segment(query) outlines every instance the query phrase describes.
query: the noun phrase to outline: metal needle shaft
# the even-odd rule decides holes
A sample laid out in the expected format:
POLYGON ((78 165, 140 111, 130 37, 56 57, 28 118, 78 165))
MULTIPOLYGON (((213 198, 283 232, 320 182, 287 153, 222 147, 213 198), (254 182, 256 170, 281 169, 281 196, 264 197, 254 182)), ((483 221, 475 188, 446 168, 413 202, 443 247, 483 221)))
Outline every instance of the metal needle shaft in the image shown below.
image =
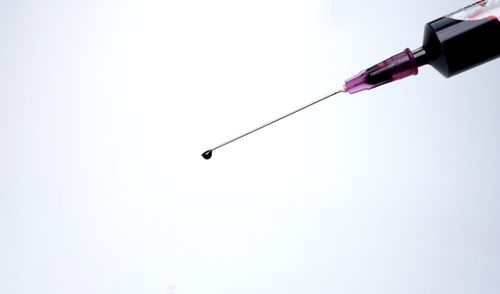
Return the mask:
POLYGON ((210 159, 212 152, 213 151, 222 147, 226 145, 244 137, 259 130, 268 126, 289 116, 324 100, 339 93, 344 92, 346 92, 344 88, 341 89, 333 93, 319 99, 301 107, 282 116, 278 118, 264 124, 252 130, 238 136, 230 140, 219 145, 204 152, 202 155, 205 159, 210 159))

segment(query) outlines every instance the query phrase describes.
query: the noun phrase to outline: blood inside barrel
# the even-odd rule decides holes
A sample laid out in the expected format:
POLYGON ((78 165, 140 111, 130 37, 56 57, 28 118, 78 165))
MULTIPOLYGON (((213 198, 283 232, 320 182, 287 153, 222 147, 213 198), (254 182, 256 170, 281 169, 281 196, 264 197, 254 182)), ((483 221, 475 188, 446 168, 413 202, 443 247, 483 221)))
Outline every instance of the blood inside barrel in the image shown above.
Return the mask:
POLYGON ((450 77, 496 58, 500 56, 500 22, 497 16, 493 15, 479 20, 461 20, 448 17, 443 17, 429 23, 425 27, 423 49, 424 47, 427 57, 427 62, 446 77, 450 77))

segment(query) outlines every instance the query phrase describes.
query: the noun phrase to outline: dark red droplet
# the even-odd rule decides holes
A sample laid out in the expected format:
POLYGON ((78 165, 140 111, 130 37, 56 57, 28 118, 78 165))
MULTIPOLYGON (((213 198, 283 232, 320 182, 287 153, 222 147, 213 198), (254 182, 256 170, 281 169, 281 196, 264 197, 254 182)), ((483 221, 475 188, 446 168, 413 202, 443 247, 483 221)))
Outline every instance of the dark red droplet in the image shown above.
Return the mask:
POLYGON ((205 151, 203 154, 202 152, 202 157, 207 160, 211 158, 212 156, 212 150, 209 150, 205 151))

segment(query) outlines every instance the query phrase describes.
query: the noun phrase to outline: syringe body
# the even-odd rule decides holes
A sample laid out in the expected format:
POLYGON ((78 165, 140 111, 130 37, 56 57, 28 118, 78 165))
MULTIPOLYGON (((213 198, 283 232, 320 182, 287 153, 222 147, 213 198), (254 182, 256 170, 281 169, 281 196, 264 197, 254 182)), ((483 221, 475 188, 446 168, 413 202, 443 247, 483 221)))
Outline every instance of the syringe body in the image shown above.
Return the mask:
POLYGON ((425 24, 423 46, 413 51, 407 49, 363 71, 346 81, 344 87, 346 91, 352 94, 364 90, 371 89, 384 84, 410 76, 418 74, 418 67, 429 64, 447 78, 494 59, 500 57, 500 0, 490 0, 488 1, 480 1, 450 14, 425 24))

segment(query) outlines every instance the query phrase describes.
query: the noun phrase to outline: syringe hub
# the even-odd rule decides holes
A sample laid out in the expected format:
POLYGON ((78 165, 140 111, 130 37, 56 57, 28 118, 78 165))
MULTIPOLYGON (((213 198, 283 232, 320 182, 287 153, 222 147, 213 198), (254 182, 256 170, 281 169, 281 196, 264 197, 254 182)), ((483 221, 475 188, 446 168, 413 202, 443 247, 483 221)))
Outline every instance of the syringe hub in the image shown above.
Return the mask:
POLYGON ((371 89, 381 85, 413 75, 418 74, 418 68, 412 51, 407 48, 402 52, 391 57, 367 69, 362 71, 357 75, 347 80, 344 86, 345 90, 351 94, 364 90, 371 89))

